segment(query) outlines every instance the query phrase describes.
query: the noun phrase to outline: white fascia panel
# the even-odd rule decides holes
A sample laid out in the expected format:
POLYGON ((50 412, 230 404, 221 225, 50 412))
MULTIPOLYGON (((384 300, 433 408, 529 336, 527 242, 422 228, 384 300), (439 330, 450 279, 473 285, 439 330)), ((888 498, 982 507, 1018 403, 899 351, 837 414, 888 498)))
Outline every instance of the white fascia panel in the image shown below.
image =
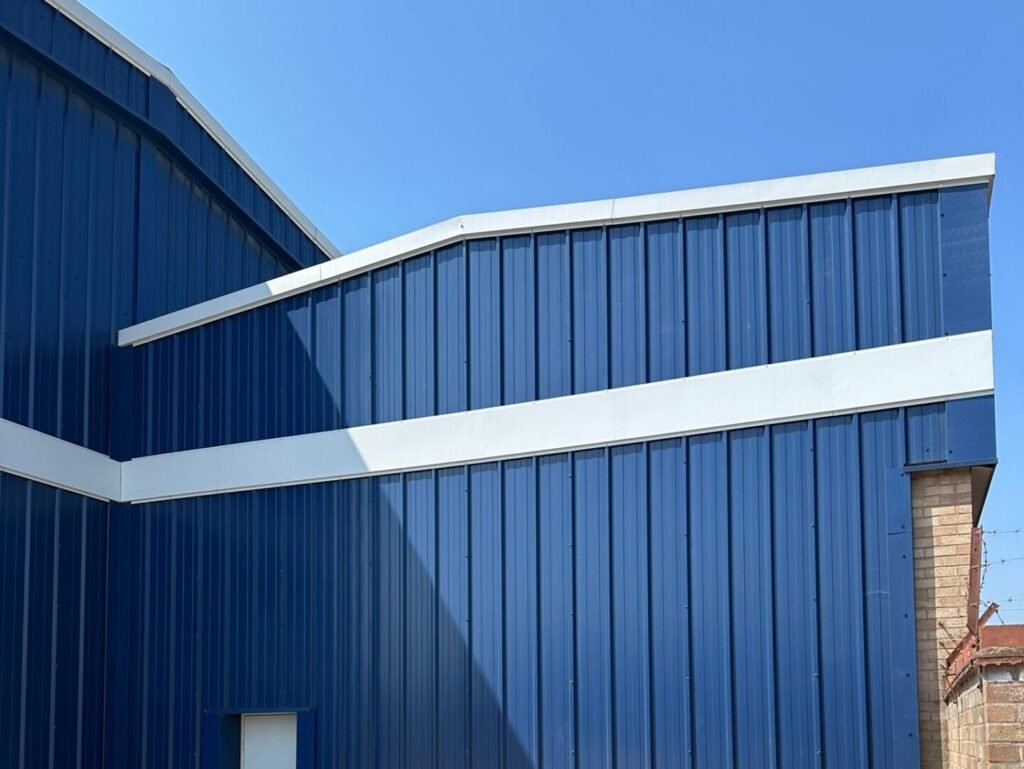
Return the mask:
POLYGON ((724 212, 728 211, 977 183, 992 183, 995 172, 995 155, 982 154, 680 191, 598 201, 461 216, 352 252, 341 259, 314 266, 122 329, 117 337, 120 346, 141 344, 386 265, 398 260, 468 238, 490 237, 576 227, 618 224, 642 220, 724 212))
POLYGON ((555 453, 890 408, 989 394, 993 391, 991 331, 975 333, 532 402, 405 421, 139 458, 123 464, 122 484, 124 499, 137 502, 351 478, 555 453))
POLYGON ((294 203, 203 106, 179 80, 170 69, 153 58, 76 0, 46 0, 52 7, 108 46, 128 62, 168 87, 176 98, 197 121, 314 243, 333 259, 342 256, 341 252, 298 208, 294 203))
POLYGON ((0 471, 9 473, 104 501, 119 500, 121 495, 121 463, 104 455, 9 421, 0 419, 0 471))

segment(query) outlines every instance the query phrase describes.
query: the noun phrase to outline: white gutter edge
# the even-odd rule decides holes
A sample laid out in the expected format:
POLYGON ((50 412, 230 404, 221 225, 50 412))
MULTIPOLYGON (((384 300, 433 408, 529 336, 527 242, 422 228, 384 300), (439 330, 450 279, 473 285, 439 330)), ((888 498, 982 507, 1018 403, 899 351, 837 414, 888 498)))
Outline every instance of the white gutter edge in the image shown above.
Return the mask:
POLYGON ((75 0, 45 0, 55 9, 104 43, 130 63, 167 86, 177 99, 196 120, 263 190, 294 222, 308 237, 332 259, 342 256, 341 251, 301 212, 296 205, 202 105, 178 79, 170 69, 149 55, 83 5, 75 0))
POLYGON ((349 253, 345 258, 313 266, 121 329, 118 334, 119 346, 139 345, 232 315, 464 239, 488 237, 713 213, 981 183, 993 184, 995 172, 995 154, 974 155, 751 182, 632 197, 461 216, 349 253))

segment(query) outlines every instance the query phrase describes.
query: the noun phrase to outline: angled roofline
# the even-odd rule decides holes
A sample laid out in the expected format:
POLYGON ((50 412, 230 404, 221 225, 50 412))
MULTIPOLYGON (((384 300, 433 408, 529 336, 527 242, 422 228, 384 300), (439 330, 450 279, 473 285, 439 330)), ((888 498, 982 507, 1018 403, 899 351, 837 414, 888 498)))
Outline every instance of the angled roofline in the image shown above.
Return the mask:
POLYGON ((982 183, 992 186, 995 174, 995 155, 990 153, 808 175, 623 198, 459 216, 352 252, 343 258, 310 267, 122 329, 117 336, 119 346, 139 345, 368 271, 403 259, 466 239, 490 237, 715 213, 982 183))
POLYGON ((131 64, 167 87, 180 103, 199 124, 310 239, 333 260, 343 254, 299 209, 296 205, 179 80, 169 68, 152 57, 98 16, 76 0, 44 0, 52 7, 102 42, 131 64))

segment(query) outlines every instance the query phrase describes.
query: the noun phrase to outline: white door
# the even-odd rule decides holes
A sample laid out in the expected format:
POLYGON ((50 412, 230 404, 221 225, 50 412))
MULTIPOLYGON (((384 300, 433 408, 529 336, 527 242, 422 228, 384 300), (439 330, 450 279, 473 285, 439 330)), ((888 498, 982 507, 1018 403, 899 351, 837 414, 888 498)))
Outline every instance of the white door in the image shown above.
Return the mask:
POLYGON ((240 740, 241 746, 241 769, 296 769, 296 751, 297 739, 296 714, 264 714, 242 715, 240 740))

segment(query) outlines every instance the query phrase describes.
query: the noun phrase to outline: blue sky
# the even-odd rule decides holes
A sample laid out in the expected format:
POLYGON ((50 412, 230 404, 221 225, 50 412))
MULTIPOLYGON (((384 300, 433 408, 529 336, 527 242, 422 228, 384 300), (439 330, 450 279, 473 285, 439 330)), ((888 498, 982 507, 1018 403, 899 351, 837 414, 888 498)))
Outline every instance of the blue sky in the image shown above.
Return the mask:
MULTIPOLYGON (((330 0, 85 0, 90 8, 169 67, 298 205, 344 252, 462 213, 635 194, 984 151, 997 152, 997 176, 990 218, 995 322, 998 438, 1001 461, 982 521, 989 530, 1024 527, 1024 304, 1018 296, 1024 283, 1020 237, 1024 212, 1024 6, 1019 0, 791 5, 718 3, 480 2, 334 2, 330 0)), ((1024 622, 1024 564, 1023 560, 990 567, 983 591, 988 600, 1019 599, 1001 612, 1007 621, 1024 622)), ((1024 533, 988 537, 988 560, 1024 557, 1024 533)))

